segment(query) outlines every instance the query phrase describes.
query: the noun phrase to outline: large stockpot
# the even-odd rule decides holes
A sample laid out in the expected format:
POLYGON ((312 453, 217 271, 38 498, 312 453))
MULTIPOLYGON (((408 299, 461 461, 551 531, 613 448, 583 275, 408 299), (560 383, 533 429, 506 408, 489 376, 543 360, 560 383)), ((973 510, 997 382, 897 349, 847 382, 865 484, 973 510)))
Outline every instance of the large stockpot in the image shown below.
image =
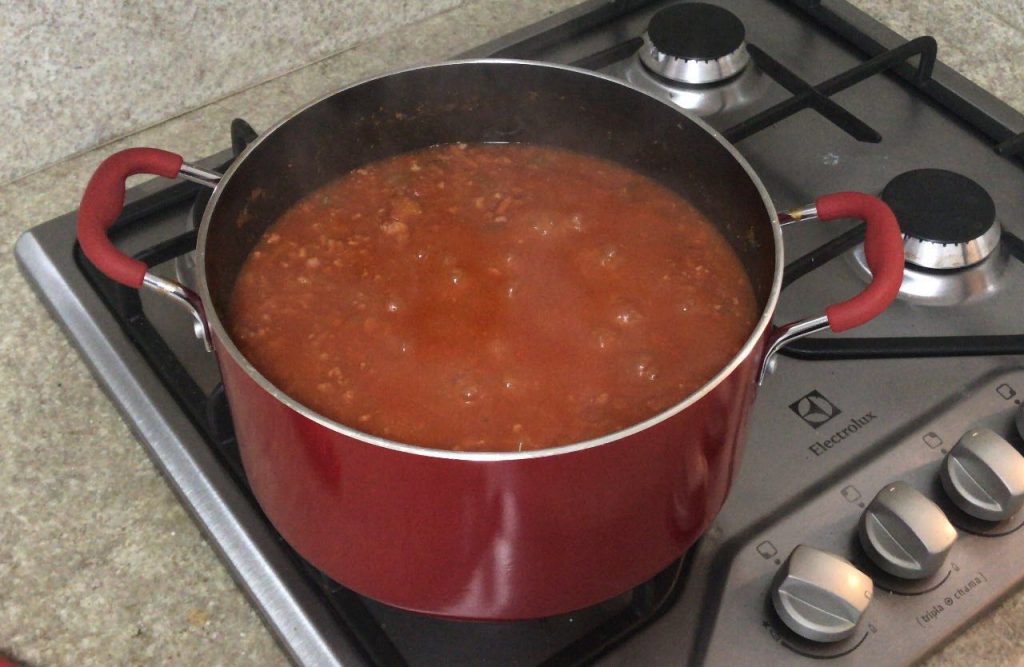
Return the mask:
POLYGON ((621 82, 580 69, 519 61, 480 60, 415 68, 370 79, 334 93, 287 117, 248 146, 222 177, 184 163, 180 156, 154 149, 131 149, 109 157, 98 169, 82 197, 78 238, 87 257, 110 277, 132 287, 146 286, 171 295, 190 308, 220 365, 248 482, 263 510, 283 537, 304 557, 344 586, 388 604, 440 616, 480 619, 521 619, 556 614, 593 604, 632 588, 680 557, 709 525, 723 503, 737 471, 749 411, 768 358, 787 341, 830 326, 837 331, 856 326, 881 312, 894 298, 902 278, 902 243, 893 214, 879 200, 855 192, 829 195, 783 219, 859 217, 867 221, 866 251, 875 277, 863 293, 820 316, 778 327, 771 324, 781 286, 783 257, 780 221, 761 182, 735 149, 701 121, 621 82), (558 146, 611 159, 655 179, 684 196, 714 222, 738 254, 752 282, 762 314, 748 340, 730 362, 702 388, 668 410, 641 423, 597 439, 538 451, 503 453, 442 451, 389 441, 324 418, 278 390, 242 356, 228 334, 222 318, 240 265, 268 225, 299 199, 330 180, 368 162, 409 150, 453 142, 526 142, 558 146), (123 206, 125 177, 140 172, 197 180, 215 188, 198 230, 198 293, 148 272, 146 266, 118 252, 105 236, 123 206))

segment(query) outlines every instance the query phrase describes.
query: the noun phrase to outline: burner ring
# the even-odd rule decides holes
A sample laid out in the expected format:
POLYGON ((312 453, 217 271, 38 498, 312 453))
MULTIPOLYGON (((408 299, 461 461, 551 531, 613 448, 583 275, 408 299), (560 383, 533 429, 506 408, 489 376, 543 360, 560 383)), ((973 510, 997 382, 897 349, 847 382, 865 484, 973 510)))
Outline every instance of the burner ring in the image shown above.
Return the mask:
POLYGON ((751 60, 745 41, 745 27, 738 17, 728 10, 704 3, 693 2, 673 5, 659 11, 653 15, 643 36, 644 43, 639 52, 641 62, 655 74, 677 82, 697 85, 719 82, 738 75, 751 60))
MULTIPOLYGON (((984 262, 979 262, 955 271, 919 268, 908 261, 904 271, 904 279, 900 288, 899 299, 919 306, 940 307, 972 303, 985 298, 998 290, 1011 258, 1010 252, 1001 243, 984 262)), ((870 281, 872 275, 865 258, 863 244, 859 244, 850 254, 851 262, 864 281, 870 281)))

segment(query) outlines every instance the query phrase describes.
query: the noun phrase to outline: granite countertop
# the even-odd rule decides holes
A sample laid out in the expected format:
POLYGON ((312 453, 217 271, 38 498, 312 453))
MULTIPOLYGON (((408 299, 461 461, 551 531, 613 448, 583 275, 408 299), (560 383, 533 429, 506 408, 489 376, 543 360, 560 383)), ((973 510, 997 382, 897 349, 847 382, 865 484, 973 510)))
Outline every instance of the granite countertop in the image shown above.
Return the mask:
MULTIPOLYGON (((0 653, 30 665, 184 664, 223 665, 285 665, 287 659, 94 380, 91 373, 19 274, 13 259, 13 245, 21 231, 76 208, 84 183, 101 158, 127 146, 163 146, 195 159, 224 149, 230 119, 243 115, 256 127, 265 127, 295 107, 355 79, 399 65, 440 60, 574 4, 577 0, 545 0, 529 4, 476 0, 448 12, 398 29, 380 38, 0 187, 0 277, 5 288, 0 294, 4 325, 0 331, 0 399, 5 407, 0 418, 0 579, 0 653)), ((940 41, 939 57, 1020 110, 1024 110, 1024 13, 1017 0, 921 0, 908 9, 886 0, 854 0, 856 4, 905 35, 934 34, 940 41), (999 46, 987 54, 980 44, 999 46)), ((1017 593, 929 661, 930 666, 1024 664, 1024 593, 1017 593)))

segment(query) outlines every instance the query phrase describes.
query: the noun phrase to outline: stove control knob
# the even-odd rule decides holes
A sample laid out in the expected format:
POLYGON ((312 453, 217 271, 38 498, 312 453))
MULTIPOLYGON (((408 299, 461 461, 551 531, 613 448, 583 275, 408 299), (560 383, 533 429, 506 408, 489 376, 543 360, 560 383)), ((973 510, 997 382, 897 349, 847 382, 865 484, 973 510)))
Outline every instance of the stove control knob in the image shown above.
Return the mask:
POLYGON ((942 484, 948 496, 965 513, 982 520, 999 521, 1007 519, 1024 506, 1024 458, 1012 445, 999 435, 988 429, 972 429, 965 434, 946 456, 940 470, 942 484))
POLYGON ((886 486, 876 495, 863 514, 859 523, 859 541, 873 562, 884 571, 895 576, 908 579, 924 579, 938 572, 957 537, 957 532, 939 507, 914 488, 903 482, 895 482, 886 486))
POLYGON ((837 555, 801 544, 795 548, 776 574, 771 587, 771 601, 778 615, 787 627, 800 636, 815 642, 835 642, 852 636, 871 599, 874 587, 871 579, 847 561, 837 555))

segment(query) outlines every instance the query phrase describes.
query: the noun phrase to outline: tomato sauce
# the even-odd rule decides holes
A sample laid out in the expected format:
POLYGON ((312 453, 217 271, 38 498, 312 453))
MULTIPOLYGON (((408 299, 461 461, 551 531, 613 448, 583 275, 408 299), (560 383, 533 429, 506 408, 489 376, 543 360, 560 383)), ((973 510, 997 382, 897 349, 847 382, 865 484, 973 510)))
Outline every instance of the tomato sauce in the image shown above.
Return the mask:
POLYGON ((750 281, 726 239, 686 200, 652 180, 609 161, 554 148, 512 144, 450 144, 403 154, 358 168, 308 195, 268 228, 243 265, 233 290, 228 312, 228 331, 246 358, 277 387, 320 414, 361 431, 408 444, 456 450, 523 451, 573 443, 608 434, 641 421, 681 401, 724 367, 748 338, 759 313, 750 281))

